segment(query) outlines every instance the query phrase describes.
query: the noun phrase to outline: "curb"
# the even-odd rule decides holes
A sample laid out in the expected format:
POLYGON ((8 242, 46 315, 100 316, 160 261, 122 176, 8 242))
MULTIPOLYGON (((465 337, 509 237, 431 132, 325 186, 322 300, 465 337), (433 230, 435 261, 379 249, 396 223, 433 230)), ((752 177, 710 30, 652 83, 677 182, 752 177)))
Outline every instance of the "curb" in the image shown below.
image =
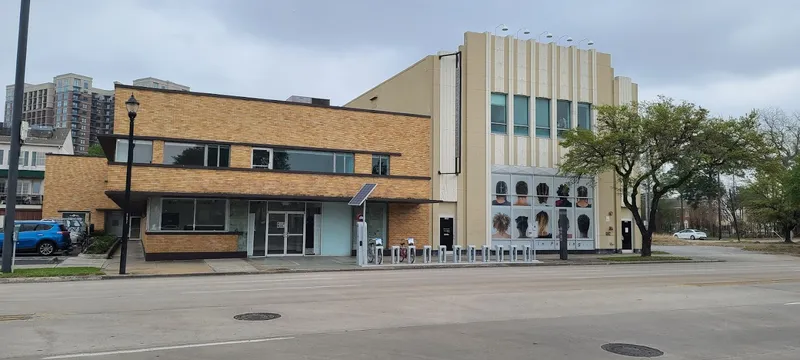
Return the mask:
POLYGON ((598 261, 574 263, 547 262, 535 263, 494 263, 430 264, 392 265, 369 267, 330 269, 297 269, 283 268, 255 271, 193 273, 177 274, 143 274, 79 276, 61 277, 0 278, 0 284, 11 283, 36 283, 106 280, 191 277, 218 276, 260 275, 265 274, 296 274, 330 272, 388 271, 393 270, 451 269, 466 268, 518 267, 563 266, 589 266, 606 265, 610 266, 623 265, 665 264, 678 263, 710 263, 725 262, 725 260, 707 259, 709 260, 678 260, 656 261, 624 262, 618 262, 598 261))

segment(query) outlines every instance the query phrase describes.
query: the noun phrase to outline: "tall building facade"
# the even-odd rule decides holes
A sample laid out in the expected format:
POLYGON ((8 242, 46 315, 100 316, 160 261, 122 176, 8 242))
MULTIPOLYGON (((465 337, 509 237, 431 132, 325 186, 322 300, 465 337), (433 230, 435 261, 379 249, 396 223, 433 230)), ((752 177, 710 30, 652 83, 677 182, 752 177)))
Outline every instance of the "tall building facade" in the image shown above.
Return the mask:
POLYGON ((467 32, 463 42, 451 50, 428 56, 345 105, 349 107, 430 115, 432 120, 432 191, 434 200, 442 201, 433 205, 432 233, 434 245, 488 246, 521 249, 528 244, 541 251, 557 251, 559 228, 566 227, 569 250, 580 252, 632 252, 641 248, 641 238, 633 225, 632 214, 622 203, 617 180, 611 172, 593 179, 574 180, 570 175, 559 173, 559 165, 568 151, 560 144, 565 131, 575 128, 596 130, 594 105, 619 105, 638 101, 638 86, 629 78, 615 75, 610 55, 595 50, 506 36, 467 32))
MULTIPOLYGON (((34 85, 26 84, 23 102, 23 121, 27 121, 31 127, 60 128, 66 128, 71 130, 74 153, 79 154, 85 154, 90 146, 97 143, 97 135, 113 134, 114 110, 114 91, 94 88, 92 77, 73 73, 68 73, 53 77, 53 82, 34 85)), ((149 84, 144 86, 164 89, 189 91, 189 87, 164 80, 153 78, 145 78, 134 81, 149 84)), ((3 127, 10 127, 12 116, 12 109, 14 97, 14 85, 8 85, 6 89, 6 97, 3 127)))

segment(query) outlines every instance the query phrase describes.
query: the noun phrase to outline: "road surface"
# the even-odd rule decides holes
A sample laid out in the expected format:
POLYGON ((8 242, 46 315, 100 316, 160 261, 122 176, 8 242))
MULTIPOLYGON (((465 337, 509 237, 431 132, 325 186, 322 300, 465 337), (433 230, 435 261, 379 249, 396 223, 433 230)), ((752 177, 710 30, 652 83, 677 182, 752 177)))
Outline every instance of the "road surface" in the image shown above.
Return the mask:
POLYGON ((735 261, 720 263, 448 269, 137 279, 56 283, 0 284, 0 358, 129 360, 138 359, 484 359, 626 359, 600 349, 605 343, 628 343, 648 346, 665 352, 659 359, 800 359, 800 262, 795 258, 749 254, 735 261), (250 312, 274 312, 282 317, 268 321, 235 321, 234 315, 250 312))

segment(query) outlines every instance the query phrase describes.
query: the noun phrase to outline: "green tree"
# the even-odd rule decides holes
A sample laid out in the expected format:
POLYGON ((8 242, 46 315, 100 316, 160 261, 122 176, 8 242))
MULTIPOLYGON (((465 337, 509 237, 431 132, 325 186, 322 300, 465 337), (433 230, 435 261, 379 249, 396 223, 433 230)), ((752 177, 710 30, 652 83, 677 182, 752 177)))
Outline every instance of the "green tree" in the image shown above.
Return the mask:
POLYGON ((99 157, 105 157, 104 151, 103 151, 102 147, 98 144, 93 144, 89 146, 87 154, 88 156, 99 157))
POLYGON ((631 212, 637 227, 642 235, 642 256, 651 256, 652 235, 656 222, 645 223, 637 200, 644 183, 649 183, 649 219, 655 219, 661 198, 676 191, 695 176, 707 176, 708 171, 730 173, 751 167, 763 150, 763 141, 757 130, 757 121, 755 112, 737 119, 726 120, 710 117, 707 110, 685 102, 677 103, 668 98, 660 97, 653 102, 621 106, 597 106, 597 132, 576 128, 566 133, 562 145, 570 149, 560 167, 560 173, 575 177, 593 177, 610 171, 614 173, 623 194, 623 203, 631 212))

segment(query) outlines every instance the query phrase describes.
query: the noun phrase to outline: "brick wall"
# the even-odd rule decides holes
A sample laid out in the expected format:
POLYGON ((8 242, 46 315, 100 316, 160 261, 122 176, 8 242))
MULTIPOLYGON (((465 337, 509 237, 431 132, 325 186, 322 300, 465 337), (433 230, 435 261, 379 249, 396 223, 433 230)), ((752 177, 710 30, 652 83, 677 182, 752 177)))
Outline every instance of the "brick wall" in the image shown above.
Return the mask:
MULTIPOLYGON (((261 172, 226 170, 214 170, 135 166, 132 173, 132 190, 145 192, 208 193, 266 194, 271 195, 304 196, 353 197, 364 183, 375 183, 379 184, 371 197, 404 199, 413 198, 429 198, 431 189, 429 180, 406 179, 399 178, 322 175, 272 172, 266 171, 261 172)), ((107 190, 124 191, 126 169, 124 165, 109 165, 107 190)))
POLYGON ((414 237, 416 247, 421 250, 423 245, 431 245, 430 233, 431 229, 430 221, 431 215, 431 206, 427 204, 422 205, 412 204, 388 204, 388 246, 394 245, 398 245, 408 237, 414 237))
POLYGON ((204 235, 193 234, 189 235, 165 235, 153 233, 148 233, 142 239, 145 250, 148 254, 155 253, 172 253, 195 252, 236 252, 238 235, 234 234, 204 235))
MULTIPOLYGON (((331 107, 318 107, 287 103, 180 92, 169 92, 126 87, 118 85, 115 92, 118 99, 129 98, 131 91, 141 104, 136 120, 136 136, 161 136, 200 140, 224 141, 276 145, 368 151, 373 152, 401 153, 391 159, 392 175, 431 176, 431 119, 427 117, 381 113, 331 107)), ((123 101, 116 101, 115 106, 114 134, 127 134, 128 126, 127 110, 123 101)), ((249 150, 233 148, 232 163, 249 167, 250 155, 249 150)), ((160 149, 154 148, 154 162, 161 162, 163 155, 160 149)), ((361 173, 365 168, 358 165, 361 173)))
POLYGON ((95 226, 95 230, 104 230, 104 213, 96 209, 118 209, 118 206, 105 195, 107 169, 108 167, 106 158, 49 154, 46 158, 46 169, 44 184, 45 193, 43 198, 42 217, 61 217, 60 211, 64 210, 73 211, 91 211, 91 221, 95 226))

